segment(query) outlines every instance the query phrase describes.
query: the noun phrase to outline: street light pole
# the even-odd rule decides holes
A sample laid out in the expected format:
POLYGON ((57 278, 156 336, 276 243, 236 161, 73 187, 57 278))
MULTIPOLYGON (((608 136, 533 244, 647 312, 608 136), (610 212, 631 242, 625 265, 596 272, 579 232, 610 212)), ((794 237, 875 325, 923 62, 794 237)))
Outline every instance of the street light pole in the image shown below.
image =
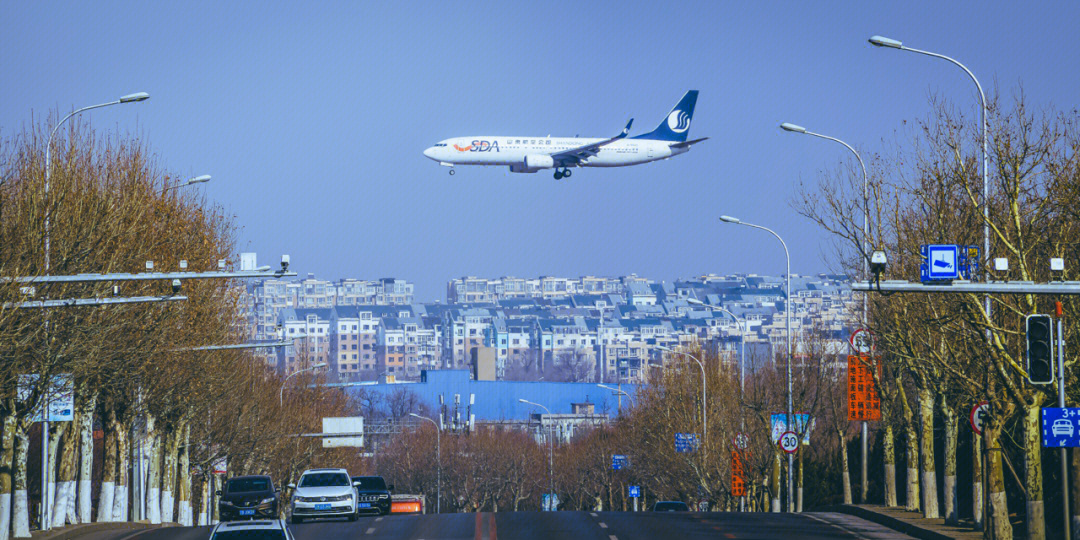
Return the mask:
POLYGON ((437 509, 436 514, 441 513, 441 431, 438 424, 430 418, 419 415, 415 413, 409 413, 411 416, 431 422, 435 427, 437 435, 437 509))
POLYGON ((202 175, 190 179, 185 182, 176 184, 175 185, 165 186, 162 191, 163 196, 169 189, 176 189, 188 186, 199 183, 203 183, 207 182, 211 180, 211 175, 202 175))
MULTIPOLYGON (((44 230, 44 265, 45 275, 49 274, 51 267, 51 236, 50 232, 51 216, 49 201, 51 170, 51 142, 56 132, 67 120, 76 115, 89 110, 118 104, 143 101, 149 98, 149 94, 142 92, 122 96, 118 100, 85 107, 75 110, 67 115, 53 127, 47 140, 45 162, 44 200, 45 205, 44 230)), ((50 477, 48 462, 49 404, 49 396, 51 389, 46 380, 46 391, 45 414, 43 418, 42 459, 42 489, 41 530, 49 530, 51 526, 49 513, 52 500, 48 495, 48 488, 50 477)), ((46 339, 48 340, 48 319, 46 325, 46 339)))
POLYGON ((301 373, 312 370, 327 366, 325 362, 321 363, 315 364, 307 368, 299 370, 287 376, 280 388, 279 393, 279 405, 283 407, 283 391, 289 380, 293 377, 301 373))
MULTIPOLYGON (((783 123, 779 126, 786 131, 814 136, 839 143, 853 153, 860 164, 863 182, 863 232, 862 253, 864 278, 869 279, 869 227, 868 223, 869 213, 869 198, 868 179, 864 162, 858 152, 850 145, 840 139, 808 131, 804 127, 789 123, 783 123)), ((861 445, 861 467, 860 500, 864 505, 867 501, 868 491, 868 421, 863 421, 861 427, 862 440, 861 445)), ((862 324, 868 324, 868 299, 869 293, 864 293, 862 307, 862 324)))
POLYGON ((614 393, 619 395, 626 396, 631 402, 631 407, 636 407, 635 403, 632 396, 630 394, 623 390, 601 384, 597 384, 597 387, 608 390, 614 393))
POLYGON ((706 372, 703 364, 699 359, 688 353, 681 351, 677 351, 664 346, 656 345, 657 349, 673 353, 679 355, 683 355, 692 359, 698 364, 701 369, 702 375, 702 411, 703 433, 703 445, 707 438, 707 425, 706 406, 707 400, 706 395, 706 372))
MULTIPOLYGON (((553 451, 554 429, 554 420, 553 418, 551 424, 549 427, 549 495, 549 503, 554 507, 553 470, 553 451)), ((549 409, 543 405, 520 398, 519 402, 542 408, 551 416, 551 413, 549 409)))
MULTIPOLYGON (((790 316, 792 305, 790 290, 790 254, 785 242, 778 234, 769 228, 745 222, 731 216, 721 216, 720 220, 727 223, 742 225, 767 231, 780 241, 785 253, 786 265, 785 282, 786 286, 785 311, 785 329, 787 345, 787 426, 790 431, 794 426, 793 421, 792 374, 791 366, 792 348, 792 340, 790 322, 790 316)), ((794 481, 793 474, 794 458, 793 454, 788 454, 788 501, 789 511, 793 511, 794 503, 794 481)))

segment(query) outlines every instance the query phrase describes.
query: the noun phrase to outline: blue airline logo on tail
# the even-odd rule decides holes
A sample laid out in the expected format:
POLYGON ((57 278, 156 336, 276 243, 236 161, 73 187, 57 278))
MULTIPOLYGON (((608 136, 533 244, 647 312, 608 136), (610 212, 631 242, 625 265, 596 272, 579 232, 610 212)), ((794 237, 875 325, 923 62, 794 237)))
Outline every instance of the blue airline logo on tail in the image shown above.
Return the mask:
POLYGON ((667 118, 667 122, 669 129, 676 133, 682 133, 689 129, 690 121, 690 115, 682 110, 673 110, 667 118))

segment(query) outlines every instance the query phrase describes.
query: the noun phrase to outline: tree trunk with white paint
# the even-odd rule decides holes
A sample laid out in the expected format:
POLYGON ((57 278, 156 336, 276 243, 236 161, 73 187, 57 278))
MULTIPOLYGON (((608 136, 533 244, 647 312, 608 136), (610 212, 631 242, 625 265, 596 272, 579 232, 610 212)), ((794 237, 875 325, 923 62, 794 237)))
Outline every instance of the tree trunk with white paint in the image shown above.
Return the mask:
POLYGON ((9 540, 12 510, 11 506, 13 482, 12 474, 15 444, 16 419, 14 415, 3 416, 3 420, 0 426, 0 540, 9 540))
POLYGON ((772 498, 771 503, 771 512, 777 513, 781 511, 780 483, 781 469, 781 458, 778 454, 774 454, 774 461, 771 478, 771 492, 770 494, 772 498))
POLYGON ((850 477, 849 462, 846 440, 846 434, 843 427, 838 427, 837 431, 840 448, 842 467, 842 478, 843 500, 843 504, 852 504, 852 493, 850 477))
POLYGON ((184 526, 193 526, 192 491, 192 486, 190 470, 189 445, 190 439, 190 428, 185 422, 183 425, 183 438, 178 459, 179 461, 177 474, 179 478, 178 485, 178 522, 184 526))
POLYGON ((68 427, 67 422, 51 422, 50 426, 48 454, 48 463, 47 467, 49 476, 46 504, 50 510, 50 518, 52 515, 51 509, 55 503, 58 454, 60 439, 64 434, 68 427))
POLYGON ((14 486, 12 526, 14 538, 30 538, 29 525, 29 509, 27 491, 27 458, 29 446, 29 437, 26 432, 27 422, 22 425, 16 425, 16 435, 13 460, 14 474, 14 486))
MULTIPOLYGON (((1009 516, 1006 493, 1004 483, 1004 471, 1001 451, 993 450, 988 453, 987 463, 989 483, 987 487, 989 504, 989 525, 993 534, 992 538, 1002 538, 1009 539, 1013 538, 1013 531, 1009 516)), ((988 423, 984 431, 984 442, 988 449, 995 449, 1000 447, 1000 438, 1001 428, 988 423)))
POLYGON ((145 517, 152 524, 161 524, 160 501, 161 446, 161 429, 156 426, 156 420, 151 414, 147 413, 146 418, 146 431, 143 455, 148 457, 149 461, 146 468, 146 491, 145 506, 147 515, 145 517))
POLYGON ((75 478, 75 464, 78 433, 65 421, 65 427, 57 449, 59 465, 56 475, 56 493, 50 514, 52 527, 57 528, 64 526, 68 516, 69 498, 74 496, 75 478))
POLYGON ((946 400, 943 396, 939 402, 944 424, 944 501, 945 524, 955 525, 959 523, 957 492, 957 457, 958 435, 958 414, 946 400))
POLYGON ((176 462, 179 443, 180 433, 176 425, 165 433, 164 440, 162 481, 161 494, 161 521, 171 523, 174 519, 174 508, 175 504, 174 497, 176 481, 176 462))
POLYGON ((89 392, 89 396, 82 401, 78 417, 79 425, 79 450, 77 496, 77 518, 80 523, 91 523, 92 505, 93 446, 93 428, 94 412, 96 408, 96 393, 89 392))
POLYGON ((209 520, 210 516, 209 511, 209 483, 207 480, 207 475, 204 474, 200 480, 201 495, 200 502, 200 508, 198 526, 206 526, 210 524, 209 520))
POLYGON ((984 524, 984 510, 985 502, 984 498, 983 469, 983 465, 982 436, 972 431, 972 436, 973 442, 972 446, 973 452, 972 462, 973 466, 972 474, 973 478, 972 494, 973 516, 973 524, 975 530, 983 530, 984 524))
POLYGON ((922 505, 923 517, 929 519, 937 519, 939 515, 935 457, 934 450, 933 416, 934 404, 934 397, 929 386, 924 384, 919 387, 920 452, 921 456, 922 505))
POLYGON ((920 510, 919 469, 919 442, 914 423, 914 415, 899 379, 897 383, 898 390, 897 394, 901 404, 901 411, 903 415, 905 444, 905 464, 907 469, 906 482, 906 497, 905 510, 915 512, 920 510))
POLYGON ((118 442, 116 430, 118 424, 115 419, 115 413, 111 410, 106 413, 106 417, 103 423, 104 433, 102 480, 98 503, 97 522, 107 522, 114 521, 114 498, 118 468, 118 442))
POLYGON ((881 405, 881 411, 883 422, 882 439, 884 479, 884 506, 889 507, 898 507, 896 480, 896 460, 895 437, 892 423, 889 413, 886 396, 882 396, 881 405))
POLYGON ((113 416, 114 428, 117 444, 116 450, 117 466, 117 474, 114 490, 113 521, 125 522, 130 520, 129 515, 129 469, 130 465, 129 458, 129 449, 128 426, 113 416))
POLYGON ((803 510, 803 495, 804 491, 803 474, 804 470, 803 463, 803 458, 804 452, 800 450, 797 454, 797 467, 796 482, 797 486, 796 503, 796 510, 794 511, 801 513, 803 510))
POLYGON ((1044 540, 1046 536, 1045 515, 1043 491, 1042 460, 1041 410, 1044 400, 1044 394, 1036 393, 1032 399, 1032 403, 1026 406, 1022 417, 1025 455, 1025 488, 1027 492, 1026 521, 1027 540, 1044 540))

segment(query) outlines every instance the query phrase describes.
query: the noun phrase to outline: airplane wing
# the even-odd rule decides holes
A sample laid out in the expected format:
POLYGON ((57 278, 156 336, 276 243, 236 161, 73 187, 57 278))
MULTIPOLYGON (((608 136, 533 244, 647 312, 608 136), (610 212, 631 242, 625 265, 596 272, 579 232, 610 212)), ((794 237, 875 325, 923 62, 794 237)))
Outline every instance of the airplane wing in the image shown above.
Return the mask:
POLYGON ((694 144, 704 141, 709 137, 699 138, 699 139, 681 142, 669 145, 672 148, 679 148, 688 147, 694 144))
POLYGON ((598 154, 600 148, 615 141, 626 137, 633 122, 631 118, 623 131, 619 134, 611 138, 560 152, 551 154, 551 156, 557 166, 565 167, 579 164, 585 160, 598 154))

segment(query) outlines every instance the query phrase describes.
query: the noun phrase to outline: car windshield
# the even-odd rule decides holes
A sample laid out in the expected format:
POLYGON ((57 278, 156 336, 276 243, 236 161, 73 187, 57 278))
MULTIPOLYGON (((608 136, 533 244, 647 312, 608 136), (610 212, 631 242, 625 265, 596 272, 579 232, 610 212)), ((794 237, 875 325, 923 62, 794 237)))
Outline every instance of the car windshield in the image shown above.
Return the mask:
POLYGON ((239 479, 230 479, 227 484, 226 488, 226 492, 233 493, 268 491, 270 490, 270 483, 268 479, 262 478, 241 478, 239 479))
POLYGON ((382 477, 353 477, 353 481, 361 483, 360 484, 357 489, 364 490, 385 490, 386 486, 382 477))
POLYGON ((657 511, 687 511, 688 509, 687 505, 682 502, 672 502, 660 502, 656 503, 654 510, 657 511))
POLYGON ((221 531, 217 532, 213 535, 212 540, 285 540, 285 536, 282 530, 278 529, 250 529, 246 530, 237 530, 221 531))
POLYGON ((349 476, 341 473, 311 473, 304 476, 301 480, 299 487, 327 487, 350 486, 349 476))

